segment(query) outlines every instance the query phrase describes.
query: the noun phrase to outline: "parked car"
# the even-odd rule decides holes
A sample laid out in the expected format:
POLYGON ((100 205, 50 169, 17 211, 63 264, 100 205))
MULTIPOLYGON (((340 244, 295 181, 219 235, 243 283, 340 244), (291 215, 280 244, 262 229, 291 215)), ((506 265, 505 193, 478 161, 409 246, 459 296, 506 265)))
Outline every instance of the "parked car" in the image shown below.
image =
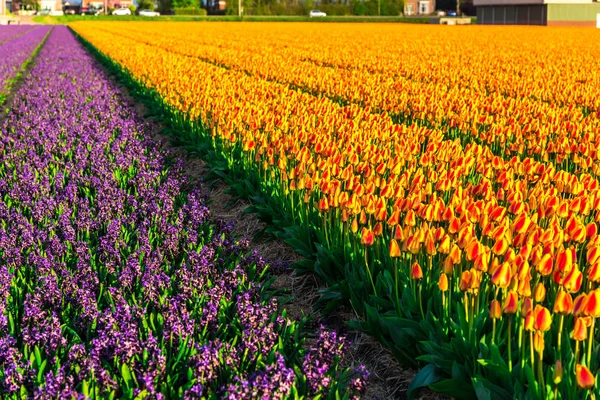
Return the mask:
POLYGON ((440 17, 446 16, 446 12, 442 10, 437 10, 436 12, 437 16, 442 16, 440 17))
POLYGON ((112 12, 112 15, 119 16, 130 16, 131 14, 131 13, 130 9, 126 8, 120 8, 122 9, 117 9, 112 12))
POLYGON ((36 15, 41 16, 46 16, 50 14, 50 10, 46 9, 44 10, 40 10, 36 12, 36 15))
POLYGON ((65 15, 74 15, 76 14, 75 9, 71 8, 67 9, 65 9, 64 12, 65 15))
POLYGON ((89 8, 85 10, 80 14, 83 15, 89 15, 96 16, 100 14, 101 12, 101 10, 99 9, 89 8))
POLYGON ((457 15, 456 11, 448 11, 447 14, 449 16, 453 16, 453 17, 457 16, 457 15))
POLYGON ((326 17, 326 13, 322 12, 318 10, 311 10, 309 14, 310 17, 326 17))
POLYGON ((160 13, 155 11, 144 9, 145 10, 140 10, 139 13, 140 16, 149 17, 156 17, 160 16, 160 13))

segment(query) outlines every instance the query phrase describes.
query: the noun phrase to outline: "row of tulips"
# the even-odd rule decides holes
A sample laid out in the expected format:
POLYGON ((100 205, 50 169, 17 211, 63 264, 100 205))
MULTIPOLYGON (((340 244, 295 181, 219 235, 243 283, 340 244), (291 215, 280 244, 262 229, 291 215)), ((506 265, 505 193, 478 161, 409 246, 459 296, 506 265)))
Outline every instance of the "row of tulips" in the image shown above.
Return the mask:
POLYGON ((291 321, 277 303, 270 285, 269 267, 259 255, 248 250, 248 241, 231 236, 231 226, 210 222, 204 197, 196 190, 189 191, 179 162, 148 137, 152 131, 125 101, 111 81, 66 27, 55 27, 42 48, 29 75, 15 96, 5 120, 1 122, 0 151, 0 388, 1 398, 122 398, 126 399, 197 398, 352 398, 364 391, 368 374, 360 365, 353 371, 337 366, 349 343, 344 337, 320 328, 308 341, 306 321, 291 321))
POLYGON ((37 27, 33 28, 24 26, 16 28, 12 27, 10 28, 0 26, 0 58, 2 61, 0 64, 0 105, 2 104, 9 91, 12 84, 34 54, 37 48, 39 48, 50 29, 49 27, 37 27))
MULTIPOLYGON (((250 45, 250 40, 256 40, 255 29, 244 27, 235 41, 230 40, 231 32, 220 25, 203 27, 180 25, 174 26, 166 25, 159 32, 142 25, 124 33, 129 39, 201 59, 224 67, 243 71, 258 77, 288 84, 315 94, 327 96, 333 100, 359 104, 373 111, 389 113, 397 122, 414 121, 440 130, 449 138, 459 137, 463 144, 473 142, 491 147, 496 154, 503 157, 518 155, 530 156, 540 161, 552 160, 557 167, 571 172, 579 170, 600 174, 600 156, 597 136, 600 126, 597 106, 576 106, 579 94, 567 89, 559 93, 572 93, 572 98, 552 101, 524 95, 513 97, 507 96, 506 91, 515 86, 512 80, 503 87, 487 90, 471 85, 420 80, 391 73, 399 62, 397 53, 363 59, 362 68, 345 69, 331 65, 327 44, 321 52, 320 40, 317 44, 311 42, 311 61, 306 61, 306 48, 294 44, 308 34, 299 35, 296 31, 281 33, 281 28, 266 28, 264 35, 271 34, 259 42, 260 46, 250 45), (389 67, 380 72, 370 72, 375 64, 383 64, 389 67), (289 39, 295 35, 295 41, 289 39)), ((481 59, 461 61, 471 66, 485 65, 494 77, 483 77, 472 68, 464 69, 471 76, 477 76, 480 81, 487 82, 499 75, 507 75, 503 70, 491 68, 481 59)), ((582 87, 592 92, 594 100, 600 97, 594 92, 593 77, 598 74, 591 70, 582 84, 580 79, 568 83, 576 88, 582 87)), ((534 80, 529 82, 531 91, 540 84, 539 73, 529 75, 521 69, 518 75, 513 71, 510 76, 534 76, 534 80)), ((466 52, 472 57, 487 57, 485 50, 466 52)), ((584 67, 590 65, 586 55, 582 54, 578 62, 584 67)), ((572 71, 572 67, 559 64, 558 71, 572 71)), ((539 47, 532 57, 541 58, 539 47)), ((428 70, 423 66, 413 66, 414 70, 428 70)), ((518 60, 506 65, 519 66, 518 60)), ((556 93, 554 85, 547 88, 556 93)), ((446 65, 442 56, 439 64, 446 65)), ((557 76, 568 81, 562 73, 557 76)), ((562 30, 553 34, 562 36, 562 30)), ((413 27, 405 27, 410 32, 413 27)))
MULTIPOLYGON (((426 384, 438 391, 461 397, 485 393, 492 397, 519 396, 567 398, 585 397, 597 391, 593 373, 598 369, 595 317, 598 274, 598 230, 600 203, 597 180, 591 175, 576 175, 557 169, 552 163, 516 157, 504 161, 488 147, 444 139, 438 130, 393 124, 385 114, 373 114, 358 106, 343 106, 282 85, 142 42, 127 47, 111 40, 111 24, 74 24, 74 28, 102 52, 126 68, 133 78, 155 90, 170 108, 179 139, 194 144, 214 164, 215 172, 229 180, 235 190, 255 199, 255 211, 281 228, 274 230, 310 260, 297 265, 317 274, 331 286, 324 299, 330 307, 347 300, 365 320, 355 325, 375 335, 403 362, 428 364, 414 382, 413 389, 426 384)), ((117 25, 120 32, 126 35, 142 25, 117 25)))

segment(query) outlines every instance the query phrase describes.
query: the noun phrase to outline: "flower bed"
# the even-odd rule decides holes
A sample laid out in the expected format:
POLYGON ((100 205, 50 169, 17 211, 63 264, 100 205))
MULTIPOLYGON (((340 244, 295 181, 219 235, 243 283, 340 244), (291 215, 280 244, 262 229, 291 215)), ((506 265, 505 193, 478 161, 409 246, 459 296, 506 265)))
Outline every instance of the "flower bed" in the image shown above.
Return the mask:
POLYGON ((0 38, 0 58, 2 61, 0 64, 0 103, 1 105, 13 81, 22 69, 28 60, 30 60, 34 52, 42 42, 50 30, 50 27, 43 26, 34 28, 27 31, 19 27, 13 27, 0 29, 0 35, 8 32, 5 37, 6 41, 2 42, 0 38))
POLYGON ((55 27, 41 51, 29 76, 14 98, 11 109, 1 127, 0 156, 0 388, 3 398, 81 398, 278 398, 320 395, 345 398, 360 393, 367 375, 360 367, 356 373, 338 368, 338 362, 348 342, 342 337, 322 329, 307 348, 302 324, 287 319, 271 296, 268 267, 258 255, 247 252, 247 241, 232 238, 229 226, 208 223, 209 212, 199 191, 184 192, 186 182, 177 163, 162 150, 146 137, 151 133, 66 27, 55 27))

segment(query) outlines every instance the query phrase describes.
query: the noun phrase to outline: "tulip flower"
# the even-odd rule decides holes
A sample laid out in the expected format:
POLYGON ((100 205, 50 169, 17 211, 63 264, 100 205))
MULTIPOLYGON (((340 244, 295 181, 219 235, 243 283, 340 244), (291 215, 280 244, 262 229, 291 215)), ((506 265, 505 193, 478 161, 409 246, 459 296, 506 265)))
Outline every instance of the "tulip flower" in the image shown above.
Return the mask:
POLYGON ((552 317, 550 311, 546 308, 540 305, 536 305, 534 311, 534 325, 535 329, 540 331, 544 331, 544 332, 549 330, 552 322, 552 317))
POLYGON ((395 258, 400 257, 401 255, 400 246, 399 248, 398 242, 394 239, 393 238, 390 242, 389 249, 389 253, 390 257, 395 258))
POLYGON ((546 294, 546 289, 543 283, 539 282, 536 286, 535 290, 534 291, 534 298, 536 302, 540 303, 544 301, 546 294))
POLYGON ((563 280, 562 284, 566 291, 571 292, 569 293, 574 293, 578 292, 581 287, 583 275, 575 265, 566 275, 563 280))
POLYGON ((361 244, 366 247, 371 247, 374 243, 375 237, 373 233, 370 229, 366 228, 363 228, 361 234, 361 244))
POLYGON ((600 247, 598 246, 593 246, 589 248, 588 247, 586 261, 587 259, 588 264, 595 264, 600 258, 600 247))
POLYGON ((587 351, 588 349, 587 360, 589 365, 591 361, 591 354, 593 345, 593 341, 595 330, 595 321, 600 315, 600 289, 596 289, 588 294, 587 299, 584 310, 585 314, 591 317, 591 322, 588 346, 587 351))
POLYGON ((574 315, 577 316, 584 314, 587 302, 588 299, 586 294, 582 292, 582 294, 576 297, 574 301, 573 312, 574 315))
POLYGON ((576 366, 576 377, 577 385, 579 389, 587 390, 593 388, 595 384, 595 378, 587 367, 578 363, 576 366))
POLYGON ((423 278, 423 272, 420 265, 417 263, 413 263, 412 267, 411 268, 411 276, 410 274, 411 279, 415 280, 419 280, 423 278))
POLYGON ((492 277, 492 283, 500 288, 506 288, 510 282, 511 276, 511 272, 510 265, 506 262, 501 264, 499 268, 495 271, 492 277))
POLYGON ((585 341, 587 338, 587 328, 588 326, 584 317, 579 317, 575 319, 575 323, 574 328, 571 335, 572 339, 576 340, 577 341, 585 341))
POLYGON ((554 313, 563 314, 570 314, 573 310, 573 299, 569 293, 563 291, 559 291, 556 297, 553 310, 554 313))
POLYGON ((518 300, 517 293, 513 291, 509 291, 507 295, 504 300, 503 308, 503 312, 506 314, 514 314, 517 312, 518 308, 518 300))
POLYGON ((439 291, 446 292, 448 289, 448 278, 446 274, 442 273, 439 278, 438 283, 438 288, 441 290, 439 291))
POLYGON ((549 275, 552 271, 553 267, 552 258, 550 254, 544 254, 536 265, 536 269, 541 275, 545 276, 549 275))
POLYGON ((496 300, 492 300, 489 313, 493 323, 492 342, 493 343, 495 342, 496 322, 497 319, 501 318, 502 314, 501 305, 500 307, 500 302, 496 300))
MULTIPOLYGON (((556 360, 555 365, 553 371, 553 381, 555 385, 558 385, 562 380, 563 373, 563 369, 562 364, 560 360, 556 360)), ((555 397, 556 399, 556 394, 555 397)))

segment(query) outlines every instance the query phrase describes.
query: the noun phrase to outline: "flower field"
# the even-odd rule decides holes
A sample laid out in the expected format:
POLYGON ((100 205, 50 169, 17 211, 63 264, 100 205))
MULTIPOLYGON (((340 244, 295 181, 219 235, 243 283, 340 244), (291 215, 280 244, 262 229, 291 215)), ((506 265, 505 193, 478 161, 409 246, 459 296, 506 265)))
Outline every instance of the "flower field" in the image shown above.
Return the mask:
POLYGON ((49 31, 48 27, 32 27, 24 26, 12 27, 0 26, 0 59, 2 59, 2 63, 0 63, 0 105, 1 105, 12 83, 27 62, 44 39, 49 31))
POLYGON ((248 239, 232 237, 230 225, 211 220, 205 199, 197 189, 190 188, 179 161, 151 139, 152 128, 139 117, 106 74, 66 27, 26 29, 15 28, 12 37, 3 27, 0 31, 7 43, 22 39, 22 44, 12 49, 32 50, 48 35, 21 84, 14 92, 0 126, 0 395, 4 399, 104 399, 325 398, 355 398, 363 392, 368 374, 361 365, 352 370, 339 367, 340 358, 349 346, 345 337, 320 327, 312 335, 303 321, 290 320, 275 298, 267 262, 249 249, 248 239))
POLYGON ((174 135, 183 145, 204 155, 217 175, 226 180, 238 194, 254 199, 252 210, 271 225, 268 231, 285 240, 306 258, 295 267, 315 274, 329 286, 320 301, 326 312, 347 303, 361 319, 351 325, 375 336, 404 364, 421 368, 408 391, 409 398, 422 386, 459 398, 593 398, 600 393, 595 379, 600 366, 597 319, 600 315, 600 185, 600 71, 596 55, 600 33, 594 30, 479 27, 460 29, 378 24, 290 24, 76 23, 71 26, 109 63, 163 105, 178 130, 174 135), (117 33, 127 41, 112 40, 117 33))

